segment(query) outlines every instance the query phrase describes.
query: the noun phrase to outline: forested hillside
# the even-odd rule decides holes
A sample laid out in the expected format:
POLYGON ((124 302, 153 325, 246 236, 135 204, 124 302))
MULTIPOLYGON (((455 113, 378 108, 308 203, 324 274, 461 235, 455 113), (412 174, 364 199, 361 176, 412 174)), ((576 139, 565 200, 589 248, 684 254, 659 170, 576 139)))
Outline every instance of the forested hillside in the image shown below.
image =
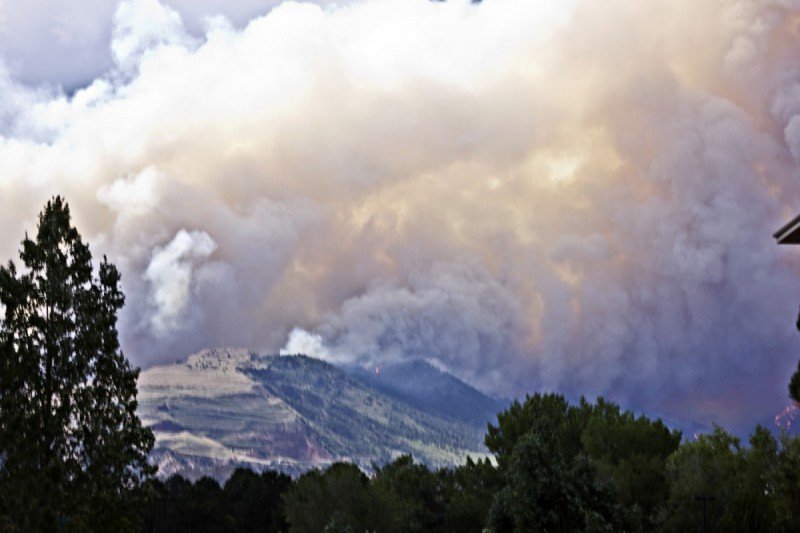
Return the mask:
MULTIPOLYGON (((270 468, 295 475, 314 467, 323 467, 338 461, 351 461, 368 472, 374 463, 382 464, 402 454, 410 453, 431 467, 448 466, 462 463, 467 454, 483 456, 487 451, 482 441, 484 424, 447 416, 376 388, 328 363, 304 356, 259 355, 240 350, 208 350, 179 363, 149 369, 142 373, 139 382, 139 414, 155 433, 157 442, 151 458, 159 465, 162 478, 177 472, 193 479, 208 475, 224 481, 238 465, 260 470, 270 468)), ((465 397, 491 400, 463 384, 465 397)), ((451 398, 457 411, 462 401, 458 394, 451 398)))
POLYGON ((179 476, 152 483, 147 490, 148 504, 141 509, 145 531, 178 531, 415 532, 644 531, 800 531, 800 438, 756 428, 746 444, 721 428, 688 440, 659 421, 635 415, 601 399, 572 406, 559 394, 535 394, 499 413, 496 423, 489 425, 485 441, 498 463, 469 459, 461 466, 433 470, 405 455, 377 468, 370 477, 352 463, 340 462, 321 470, 311 470, 293 481, 274 472, 254 473, 240 469, 222 486, 209 477, 192 484, 179 476))

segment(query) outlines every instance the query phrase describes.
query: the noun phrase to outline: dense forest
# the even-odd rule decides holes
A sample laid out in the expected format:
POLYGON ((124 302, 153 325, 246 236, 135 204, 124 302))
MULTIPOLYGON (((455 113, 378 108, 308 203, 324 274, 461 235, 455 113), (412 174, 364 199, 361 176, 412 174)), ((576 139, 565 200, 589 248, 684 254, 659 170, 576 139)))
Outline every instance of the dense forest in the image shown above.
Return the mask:
POLYGON ((746 444, 721 428, 683 443, 680 433, 644 416, 637 417, 602 399, 571 405, 557 394, 535 394, 499 413, 496 425, 489 425, 485 443, 496 458, 496 464, 468 459, 465 465, 433 471, 406 455, 375 469, 370 477, 351 464, 337 463, 323 471, 311 471, 295 479, 270 471, 259 474, 240 468, 222 487, 212 478, 202 478, 193 484, 179 476, 150 482, 142 488, 140 517, 144 531, 278 531, 325 532, 462 531, 800 531, 800 439, 757 427, 746 444))

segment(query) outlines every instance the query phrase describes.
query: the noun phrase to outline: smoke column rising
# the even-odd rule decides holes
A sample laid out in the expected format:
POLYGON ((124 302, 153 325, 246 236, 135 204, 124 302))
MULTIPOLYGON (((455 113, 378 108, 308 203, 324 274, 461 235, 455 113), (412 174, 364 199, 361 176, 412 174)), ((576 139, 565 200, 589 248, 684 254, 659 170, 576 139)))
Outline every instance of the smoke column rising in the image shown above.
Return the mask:
POLYGON ((179 14, 156 0, 127 0, 118 5, 111 33, 112 69, 69 97, 57 89, 24 85, 0 68, 0 253, 9 258, 50 195, 66 194, 82 234, 121 268, 128 301, 121 323, 124 348, 143 367, 214 345, 242 345, 265 351, 309 351, 330 360, 369 363, 424 357, 489 392, 510 396, 543 389, 610 398, 685 423, 719 422, 739 429, 771 416, 785 404, 785 386, 798 354, 793 322, 800 295, 800 251, 778 249, 769 235, 800 208, 800 1, 487 0, 483 3, 371 0, 333 7, 287 2, 238 30, 223 17, 207 18, 203 36, 188 32, 179 14))

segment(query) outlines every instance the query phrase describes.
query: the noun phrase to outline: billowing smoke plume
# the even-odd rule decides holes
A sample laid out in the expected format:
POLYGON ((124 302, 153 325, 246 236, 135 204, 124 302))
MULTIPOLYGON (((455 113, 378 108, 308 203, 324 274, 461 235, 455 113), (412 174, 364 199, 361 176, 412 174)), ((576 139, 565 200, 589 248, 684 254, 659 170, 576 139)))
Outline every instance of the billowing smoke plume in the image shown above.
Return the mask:
POLYGON ((269 351, 308 351, 329 359, 370 363, 424 357, 486 390, 508 396, 541 389, 605 396, 682 421, 743 425, 767 418, 784 404, 786 381, 799 353, 792 322, 800 296, 800 250, 778 249, 769 235, 800 208, 800 2, 785 0, 607 0, 488 0, 476 6, 465 1, 367 0, 336 8, 287 2, 239 30, 222 17, 207 19, 205 33, 189 32, 178 13, 154 0, 126 0, 117 7, 109 48, 115 64, 103 75, 73 95, 21 85, 6 69, 0 75, 0 252, 10 258, 48 196, 66 194, 82 233, 122 269, 128 301, 121 324, 125 349, 134 362, 145 366, 213 345, 234 345, 269 351))

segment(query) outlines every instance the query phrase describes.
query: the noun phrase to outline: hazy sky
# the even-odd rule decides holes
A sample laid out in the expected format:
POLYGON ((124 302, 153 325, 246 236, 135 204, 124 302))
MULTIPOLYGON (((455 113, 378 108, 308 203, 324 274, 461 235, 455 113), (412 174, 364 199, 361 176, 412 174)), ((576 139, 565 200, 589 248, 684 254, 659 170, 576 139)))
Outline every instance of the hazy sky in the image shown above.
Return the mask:
POLYGON ((11 257, 48 197, 63 193, 96 256, 105 254, 121 268, 128 302, 120 324, 126 354, 142 367, 181 357, 206 346, 235 345, 266 351, 303 350, 331 360, 380 361, 425 357, 491 393, 512 396, 543 389, 607 397, 685 425, 719 423, 740 429, 768 419, 786 403, 786 384, 800 353, 794 322, 800 298, 800 249, 776 247, 770 235, 800 209, 800 2, 788 0, 488 0, 476 6, 465 1, 379 0, 317 4, 268 1, 44 0, 0 0, 0 257, 11 257))
MULTIPOLYGON (((115 67, 110 46, 112 35, 112 19, 119 3, 113 0, 0 0, 0 50, 6 65, 17 80, 27 84, 59 84, 68 92, 87 84, 115 67)), ((202 39, 206 27, 206 18, 221 15, 225 16, 235 28, 242 28, 252 18, 266 14, 271 8, 279 4, 280 0, 170 0, 161 4, 168 6, 179 14, 185 28, 192 35, 202 39)), ((316 2, 322 4, 332 2, 316 2)))

